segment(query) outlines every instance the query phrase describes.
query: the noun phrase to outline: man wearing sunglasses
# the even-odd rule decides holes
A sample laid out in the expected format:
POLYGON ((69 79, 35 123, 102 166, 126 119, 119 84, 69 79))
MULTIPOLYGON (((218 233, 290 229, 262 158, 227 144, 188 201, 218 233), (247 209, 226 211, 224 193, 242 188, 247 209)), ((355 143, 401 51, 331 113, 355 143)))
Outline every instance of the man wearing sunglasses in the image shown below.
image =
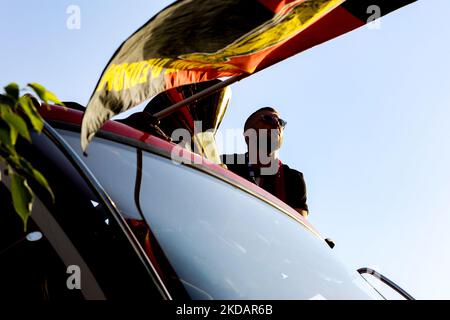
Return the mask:
POLYGON ((278 157, 278 153, 283 141, 283 132, 286 122, 280 118, 278 112, 274 109, 270 107, 264 107, 251 114, 246 121, 244 127, 244 135, 246 142, 248 151, 243 155, 234 154, 232 155, 222 155, 222 162, 227 165, 228 169, 264 189, 288 204, 306 218, 308 215, 308 211, 306 189, 306 185, 302 173, 289 167, 281 162, 278 157))

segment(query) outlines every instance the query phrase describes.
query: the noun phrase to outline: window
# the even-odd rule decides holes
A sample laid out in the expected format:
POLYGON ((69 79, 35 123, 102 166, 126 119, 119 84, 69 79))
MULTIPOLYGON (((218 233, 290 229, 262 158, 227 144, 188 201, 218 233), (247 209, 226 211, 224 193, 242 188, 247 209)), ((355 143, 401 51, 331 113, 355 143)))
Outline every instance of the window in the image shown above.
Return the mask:
MULTIPOLYGON (((0 182, 0 201, 1 205, 0 218, 0 295, 8 300, 78 300, 84 298, 81 290, 70 290, 67 285, 68 274, 66 266, 45 233, 38 226, 32 216, 29 220, 27 231, 24 232, 23 222, 14 210, 10 193, 4 184, 0 182)), ((66 250, 65 255, 70 255, 70 248, 63 243, 58 246, 64 246, 66 250)))
POLYGON ((29 181, 37 195, 27 233, 24 233, 20 218, 14 213, 9 192, 3 184, 0 212, 0 236, 0 260, 0 290, 14 298, 22 298, 28 291, 31 299, 66 299, 74 296, 89 299, 115 299, 138 300, 160 299, 164 297, 160 284, 155 278, 147 258, 131 234, 122 217, 113 210, 109 201, 102 198, 92 179, 83 169, 72 162, 68 154, 64 154, 58 146, 56 138, 49 139, 46 130, 44 134, 32 134, 33 144, 24 143, 17 145, 20 151, 47 179, 55 195, 54 203, 46 192, 33 181, 29 181), (69 266, 79 267, 81 275, 81 290, 67 290, 67 280, 70 275, 66 272, 69 266), (40 232, 42 238, 35 241, 28 241, 26 236, 31 232, 40 232), (18 295, 8 294, 11 290, 16 290, 18 295), (3 286, 3 282, 9 286, 3 286))
MULTIPOLYGON (((271 205, 226 182, 189 167, 175 164, 170 160, 136 148, 104 139, 95 138, 89 148, 89 155, 83 159, 93 172, 127 218, 146 221, 178 279, 190 296, 196 299, 361 299, 380 298, 361 278, 356 272, 350 272, 334 259, 328 246, 295 220, 271 205)), ((64 137, 80 155, 79 134, 63 130, 59 130, 64 137)))

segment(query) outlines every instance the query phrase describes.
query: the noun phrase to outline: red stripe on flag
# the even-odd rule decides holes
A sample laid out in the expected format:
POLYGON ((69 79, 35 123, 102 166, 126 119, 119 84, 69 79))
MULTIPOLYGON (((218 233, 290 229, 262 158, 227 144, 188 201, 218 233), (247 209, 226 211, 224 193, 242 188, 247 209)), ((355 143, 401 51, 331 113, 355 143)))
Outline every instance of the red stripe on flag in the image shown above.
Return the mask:
POLYGON ((223 71, 219 71, 212 69, 208 69, 206 64, 204 68, 187 71, 180 71, 166 75, 166 89, 186 84, 210 80, 222 77, 239 75, 245 73, 253 73, 308 49, 339 36, 364 25, 366 23, 357 18, 342 7, 338 7, 319 20, 292 38, 280 44, 260 50, 252 54, 242 56, 230 57, 228 63, 236 67, 236 70, 223 71))
MULTIPOLYGON (((166 92, 169 97, 171 104, 174 104, 179 102, 183 100, 184 98, 182 94, 180 92, 175 89, 171 90, 169 90, 166 92)), ((186 106, 180 109, 179 111, 184 117, 188 124, 189 127, 193 132, 194 128, 194 120, 192 116, 187 109, 187 104, 186 106)))
POLYGON ((223 77, 228 77, 243 74, 243 72, 241 72, 236 69, 236 72, 226 71, 219 71, 212 69, 200 69, 195 70, 182 70, 170 73, 165 74, 165 89, 162 91, 172 88, 184 85, 216 79, 223 77))
POLYGON ((334 10, 302 32, 280 45, 278 47, 265 57, 258 67, 256 71, 258 71, 296 54, 346 33, 364 25, 365 25, 365 22, 358 19, 342 7, 339 7, 334 10))

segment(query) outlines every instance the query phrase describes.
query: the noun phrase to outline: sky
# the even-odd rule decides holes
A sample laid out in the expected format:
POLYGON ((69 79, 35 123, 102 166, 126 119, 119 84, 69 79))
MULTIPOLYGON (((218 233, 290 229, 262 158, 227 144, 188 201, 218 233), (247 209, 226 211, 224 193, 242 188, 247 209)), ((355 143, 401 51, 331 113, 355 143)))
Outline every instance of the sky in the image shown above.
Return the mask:
MULTIPOLYGON (((311 223, 326 237, 332 238, 336 242, 335 255, 352 268, 373 267, 394 281, 418 299, 450 299, 450 279, 443 270, 450 270, 450 126, 450 40, 450 25, 447 21, 450 4, 448 0, 421 0, 381 19, 380 29, 362 28, 286 60, 232 86, 233 98, 221 126, 221 130, 242 128, 246 118, 255 110, 264 106, 274 106, 288 123, 285 132, 285 140, 280 155, 283 162, 303 173, 307 184, 311 223)), ((50 1, 0 0, 2 10, 0 14, 0 37, 2 44, 0 55, 0 86, 14 81, 23 86, 29 82, 39 82, 57 94, 61 100, 86 104, 107 62, 122 42, 149 19, 173 1, 142 0, 50 1), (73 5, 80 9, 80 26, 74 29, 67 27, 73 5)), ((223 144, 221 150, 228 153, 246 151, 243 139, 237 145, 223 144)))

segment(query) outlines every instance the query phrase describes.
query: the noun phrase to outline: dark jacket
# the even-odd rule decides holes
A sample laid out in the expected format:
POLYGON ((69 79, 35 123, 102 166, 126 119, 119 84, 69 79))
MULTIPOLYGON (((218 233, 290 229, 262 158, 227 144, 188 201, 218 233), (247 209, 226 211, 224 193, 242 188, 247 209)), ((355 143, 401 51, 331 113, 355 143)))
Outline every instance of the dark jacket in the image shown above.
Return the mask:
MULTIPOLYGON (((308 211, 306 186, 302 172, 290 168, 288 165, 283 164, 280 168, 283 172, 282 176, 284 181, 284 186, 285 200, 278 196, 276 188, 276 175, 270 176, 262 176, 264 180, 261 187, 270 193, 284 201, 293 208, 299 208, 308 211)), ((222 155, 221 158, 222 162, 227 165, 228 169, 251 182, 256 184, 255 178, 251 175, 255 175, 249 167, 245 155, 232 154, 234 155, 222 155)))

